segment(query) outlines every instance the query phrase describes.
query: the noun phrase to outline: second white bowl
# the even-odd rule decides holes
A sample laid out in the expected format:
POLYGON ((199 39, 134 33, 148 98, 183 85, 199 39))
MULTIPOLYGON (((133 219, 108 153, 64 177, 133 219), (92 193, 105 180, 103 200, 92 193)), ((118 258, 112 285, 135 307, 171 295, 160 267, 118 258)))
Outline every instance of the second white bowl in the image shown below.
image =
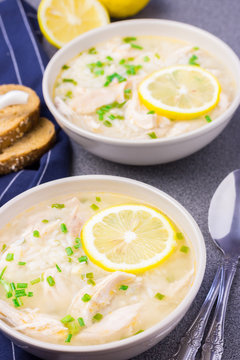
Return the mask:
POLYGON ((238 58, 231 48, 218 38, 203 30, 183 23, 165 20, 149 19, 144 19, 140 20, 132 20, 113 23, 104 27, 98 28, 78 37, 65 46, 55 54, 47 66, 43 79, 43 93, 47 105, 59 124, 70 137, 90 152, 105 159, 125 164, 138 165, 148 165, 159 164, 177 160, 198 151, 209 143, 221 133, 232 117, 240 102, 240 63, 238 58), (128 36, 146 35, 158 35, 170 37, 176 37, 183 40, 196 44, 213 54, 225 65, 236 81, 236 91, 234 99, 228 109, 217 119, 213 122, 206 125, 189 133, 172 138, 151 140, 127 140, 110 138, 84 130, 72 123, 58 111, 53 102, 53 89, 56 78, 62 67, 65 63, 85 49, 95 45, 99 42, 105 41, 115 36, 128 36))

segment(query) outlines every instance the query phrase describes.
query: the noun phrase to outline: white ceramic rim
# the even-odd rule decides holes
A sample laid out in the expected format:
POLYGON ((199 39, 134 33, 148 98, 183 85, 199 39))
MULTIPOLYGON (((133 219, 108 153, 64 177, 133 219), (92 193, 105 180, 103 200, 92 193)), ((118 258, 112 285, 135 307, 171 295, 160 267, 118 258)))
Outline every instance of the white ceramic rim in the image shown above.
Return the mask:
POLYGON ((22 200, 24 201, 25 196, 30 195, 44 188, 53 187, 57 184, 62 183, 68 184, 72 182, 84 180, 87 181, 92 179, 99 180, 109 180, 131 184, 145 189, 148 191, 153 192, 158 196, 165 198, 174 207, 182 212, 194 231, 199 244, 200 251, 199 258, 200 256, 199 267, 196 271, 196 276, 193 284, 187 295, 172 313, 171 313, 164 319, 140 334, 121 340, 99 345, 76 346, 70 345, 61 345, 49 343, 32 338, 19 332, 8 325, 4 321, 0 320, 0 330, 2 330, 8 335, 31 346, 37 347, 45 350, 69 353, 92 353, 120 349, 124 347, 129 347, 135 343, 150 337, 154 332, 159 331, 165 326, 178 319, 185 310, 190 306, 197 294, 202 282, 204 276, 206 264, 206 249, 203 236, 196 222, 187 210, 178 202, 173 198, 164 192, 152 186, 142 182, 123 177, 104 175, 80 175, 52 181, 38 186, 26 191, 12 199, 0 208, 0 218, 2 213, 6 211, 13 206, 16 201, 22 200))
POLYGON ((180 135, 176 137, 161 139, 155 139, 154 142, 146 139, 147 140, 122 139, 112 138, 90 132, 81 128, 67 120, 56 108, 52 100, 52 94, 49 93, 48 84, 48 79, 51 72, 54 67, 56 62, 58 62, 62 54, 69 51, 67 50, 82 40, 86 40, 95 36, 94 34, 103 33, 107 30, 111 32, 111 28, 119 28, 127 26, 130 23, 140 24, 144 27, 151 23, 161 24, 165 25, 168 24, 176 27, 176 34, 177 32, 177 28, 184 28, 190 31, 198 32, 214 41, 225 48, 231 55, 233 60, 239 68, 240 73, 240 60, 234 51, 224 42, 213 34, 194 26, 184 23, 170 20, 150 19, 137 19, 135 20, 118 21, 99 28, 94 29, 74 39, 57 52, 52 58, 48 64, 44 73, 42 85, 43 95, 46 103, 52 114, 69 130, 83 137, 103 143, 121 146, 157 146, 161 144, 169 144, 182 142, 191 138, 199 137, 205 134, 215 128, 222 125, 226 120, 229 117, 235 112, 240 103, 240 86, 233 101, 227 110, 214 121, 205 126, 194 130, 188 133, 180 135))

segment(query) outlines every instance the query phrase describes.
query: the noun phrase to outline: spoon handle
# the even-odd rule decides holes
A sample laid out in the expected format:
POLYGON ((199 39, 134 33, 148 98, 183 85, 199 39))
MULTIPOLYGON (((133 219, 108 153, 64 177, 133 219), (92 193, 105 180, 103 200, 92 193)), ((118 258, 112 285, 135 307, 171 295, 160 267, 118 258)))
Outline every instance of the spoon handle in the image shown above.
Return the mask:
POLYGON ((211 311, 216 299, 218 293, 221 276, 221 266, 218 269, 211 287, 199 312, 196 318, 191 326, 187 331, 185 335, 181 340, 179 348, 177 352, 170 360, 194 360, 197 352, 200 347, 206 325, 211 311))
POLYGON ((218 299, 212 323, 204 344, 203 347, 201 360, 221 360, 224 349, 223 345, 224 341, 224 326, 227 304, 232 283, 237 267, 238 257, 230 258, 225 256, 222 269, 221 280, 218 299))

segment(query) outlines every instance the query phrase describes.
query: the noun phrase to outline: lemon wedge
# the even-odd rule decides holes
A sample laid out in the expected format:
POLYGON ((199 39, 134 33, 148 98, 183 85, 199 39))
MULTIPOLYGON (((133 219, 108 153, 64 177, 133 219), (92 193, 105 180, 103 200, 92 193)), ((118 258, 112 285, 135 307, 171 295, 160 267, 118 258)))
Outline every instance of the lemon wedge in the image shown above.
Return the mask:
POLYGON ((117 18, 124 18, 135 15, 136 14, 141 10, 148 4, 149 0, 141 0, 135 1, 137 0, 100 0, 100 1, 107 9, 112 17, 117 18))
POLYGON ((117 270, 134 273, 141 272, 156 266, 170 255, 176 245, 175 238, 175 232, 169 220, 161 213, 153 208, 143 205, 128 204, 110 207, 97 213, 87 221, 82 230, 82 243, 84 251, 91 261, 100 267, 112 271, 117 270))
POLYGON ((109 16, 104 6, 97 0, 65 0, 61 1, 57 0, 42 0, 38 9, 38 20, 41 31, 50 43, 59 48, 61 47, 74 38, 85 32, 97 27, 108 24, 109 22, 109 16))
POLYGON ((160 115, 177 120, 181 120, 194 119, 207 113, 211 110, 218 104, 221 90, 218 80, 209 72, 200 67, 188 65, 179 65, 176 66, 165 68, 153 73, 141 82, 138 89, 139 96, 141 101, 148 109, 153 110, 160 115))

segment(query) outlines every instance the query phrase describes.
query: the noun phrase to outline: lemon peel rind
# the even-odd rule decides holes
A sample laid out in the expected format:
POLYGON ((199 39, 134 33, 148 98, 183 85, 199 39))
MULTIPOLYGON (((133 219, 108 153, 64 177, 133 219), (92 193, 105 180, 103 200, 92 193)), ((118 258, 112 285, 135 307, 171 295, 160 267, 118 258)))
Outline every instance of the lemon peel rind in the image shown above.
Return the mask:
POLYGON ((138 93, 140 100, 149 110, 153 110, 159 115, 167 117, 176 120, 191 120, 204 115, 215 108, 220 100, 221 86, 217 78, 208 71, 200 67, 194 67, 194 69, 192 65, 178 65, 164 68, 158 71, 154 72, 143 79, 138 88, 138 93), (190 110, 185 109, 181 111, 180 109, 175 107, 175 111, 170 109, 174 109, 174 107, 170 107, 162 103, 163 107, 161 108, 158 106, 154 105, 154 98, 152 102, 148 101, 142 94, 144 88, 146 88, 152 78, 156 77, 165 70, 166 73, 174 69, 179 69, 181 68, 190 71, 194 70, 205 74, 211 81, 211 83, 213 79, 215 82, 217 90, 214 95, 214 101, 207 103, 211 105, 206 105, 201 108, 201 106, 197 112, 191 112, 191 108, 190 110))
MULTIPOLYGON (((175 237, 175 231, 172 225, 165 215, 159 211, 149 206, 143 205, 136 205, 138 204, 131 205, 117 205, 103 210, 92 216, 85 224, 82 229, 81 234, 82 246, 84 251, 88 257, 94 264, 107 271, 122 271, 130 273, 141 273, 154 268, 169 258, 169 257, 175 249, 177 243, 175 237), (164 218, 164 222, 171 234, 169 243, 166 248, 163 252, 161 252, 160 256, 156 256, 154 261, 151 259, 144 262, 149 264, 148 265, 140 266, 129 264, 125 264, 125 266, 122 264, 117 264, 112 262, 105 257, 105 255, 101 254, 97 251, 93 254, 91 250, 89 250, 89 234, 86 234, 88 230, 87 228, 94 218, 100 214, 102 218, 107 215, 106 211, 109 210, 109 213, 112 213, 112 209, 122 207, 125 211, 127 206, 135 207, 139 207, 139 210, 149 209, 153 215, 157 217, 161 216, 162 221, 164 218)), ((93 236, 91 241, 94 241, 93 236)))

